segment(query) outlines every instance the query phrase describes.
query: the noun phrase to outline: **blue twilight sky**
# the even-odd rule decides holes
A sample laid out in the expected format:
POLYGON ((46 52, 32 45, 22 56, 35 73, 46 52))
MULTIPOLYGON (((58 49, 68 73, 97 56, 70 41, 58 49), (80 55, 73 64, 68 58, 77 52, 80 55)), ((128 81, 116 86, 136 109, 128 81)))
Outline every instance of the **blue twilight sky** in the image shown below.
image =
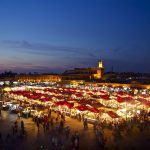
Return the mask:
POLYGON ((96 67, 99 59, 104 60, 104 64, 106 71, 110 71, 112 67, 117 71, 150 72, 150 0, 0 0, 0 71, 9 70, 20 72, 35 72, 33 71, 42 72, 59 72, 76 67, 96 67))

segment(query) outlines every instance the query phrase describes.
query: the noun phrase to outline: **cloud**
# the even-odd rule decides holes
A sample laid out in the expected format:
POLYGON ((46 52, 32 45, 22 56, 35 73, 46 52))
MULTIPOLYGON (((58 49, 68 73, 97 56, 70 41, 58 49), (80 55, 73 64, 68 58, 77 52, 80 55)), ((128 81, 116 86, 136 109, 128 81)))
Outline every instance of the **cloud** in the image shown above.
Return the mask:
MULTIPOLYGON (((76 67, 90 67, 97 66, 98 56, 97 51, 84 48, 76 48, 64 46, 54 46, 49 44, 37 43, 30 42, 26 41, 22 41, 4 40, 0 42, 0 46, 6 47, 10 50, 14 50, 15 53, 14 56, 9 57, 9 62, 12 62, 13 66, 10 63, 6 65, 14 70, 17 69, 23 70, 21 69, 32 69, 33 68, 41 70, 48 70, 48 69, 52 70, 56 70, 56 68, 63 71, 67 69, 72 69, 76 67), (42 64, 42 66, 38 66, 35 64, 42 64), (24 57, 24 54, 28 54, 26 55, 24 57), (46 66, 50 65, 49 66, 49 67, 46 66), (34 60, 31 59, 33 58, 34 60), (28 63, 29 60, 29 65, 28 63), (26 64, 24 63, 27 62, 26 64)), ((12 55, 12 52, 9 53, 12 55)))
POLYGON ((56 65, 50 66, 47 64, 47 65, 27 63, 14 63, 12 64, 6 64, 8 65, 4 64, 0 64, 0 72, 7 70, 11 70, 17 72, 15 71, 20 72, 62 72, 65 68, 63 65, 61 68, 61 66, 54 64, 56 65))
MULTIPOLYGON (((92 50, 84 48, 76 48, 64 46, 55 46, 48 44, 39 43, 35 43, 27 41, 23 41, 3 40, 5 41, 0 41, 0 47, 10 50, 10 52, 5 54, 6 59, 2 60, 0 66, 1 70, 7 69, 16 70, 24 70, 29 71, 33 70, 38 72, 38 70, 42 72, 53 71, 62 71, 62 72, 67 69, 71 69, 81 67, 97 67, 97 64, 100 57, 99 56, 104 56, 100 58, 104 59, 104 66, 106 71, 111 71, 112 66, 113 67, 115 72, 116 71, 135 71, 135 72, 139 70, 143 72, 146 72, 150 70, 148 65, 149 63, 149 59, 144 60, 145 54, 142 55, 143 51, 139 49, 136 49, 136 52, 131 50, 135 48, 133 47, 119 47, 104 48, 107 50, 92 50), (12 50, 14 50, 13 52, 12 54, 12 50), (23 55, 20 54, 23 53, 23 55)), ((147 59, 149 55, 146 55, 147 59)))
POLYGON ((72 54, 82 55, 86 57, 97 57, 93 49, 93 53, 92 53, 88 51, 92 51, 91 50, 83 48, 76 48, 64 46, 56 46, 48 44, 38 43, 32 43, 25 40, 23 41, 16 41, 8 40, 4 40, 0 42, 1 45, 6 46, 10 48, 16 48, 20 50, 18 51, 21 51, 32 54, 41 55, 46 55, 50 53, 51 52, 62 52, 71 54, 74 53, 72 54))

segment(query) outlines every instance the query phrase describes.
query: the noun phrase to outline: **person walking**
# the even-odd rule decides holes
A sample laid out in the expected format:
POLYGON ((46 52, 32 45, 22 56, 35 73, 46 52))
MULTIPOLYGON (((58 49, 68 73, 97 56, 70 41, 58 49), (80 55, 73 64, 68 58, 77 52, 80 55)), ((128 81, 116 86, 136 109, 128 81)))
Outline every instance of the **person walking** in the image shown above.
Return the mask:
POLYGON ((79 148, 79 142, 77 138, 75 138, 74 143, 75 149, 78 150, 79 148))
POLYGON ((19 110, 18 115, 18 120, 20 120, 21 114, 19 110))
POLYGON ((24 121, 22 119, 21 124, 21 129, 23 136, 24 134, 24 121))
POLYGON ((71 139, 71 143, 73 144, 70 144, 74 146, 75 137, 72 133, 71 139))
POLYGON ((85 118, 83 121, 84 129, 87 129, 88 127, 87 119, 85 118))
POLYGON ((44 120, 43 125, 43 129, 45 133, 46 130, 46 122, 44 120))
POLYGON ((17 119, 14 124, 14 129, 16 135, 18 131, 18 124, 17 119))
POLYGON ((51 109, 50 109, 48 114, 48 118, 51 118, 51 109))
POLYGON ((39 120, 37 119, 36 125, 37 123, 38 133, 39 131, 39 120))
POLYGON ((61 132, 63 130, 64 124, 63 120, 61 119, 59 126, 59 131, 61 132))

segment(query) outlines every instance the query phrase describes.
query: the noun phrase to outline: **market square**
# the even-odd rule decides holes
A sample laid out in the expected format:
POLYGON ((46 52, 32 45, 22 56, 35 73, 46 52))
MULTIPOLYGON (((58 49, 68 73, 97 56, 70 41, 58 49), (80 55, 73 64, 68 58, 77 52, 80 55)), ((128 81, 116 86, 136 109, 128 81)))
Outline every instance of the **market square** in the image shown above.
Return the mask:
POLYGON ((8 88, 4 89, 4 94, 2 98, 3 102, 1 116, 1 120, 5 121, 1 125, 1 134, 4 140, 7 136, 9 134, 10 145, 5 142, 6 149, 14 146, 14 149, 20 147, 20 149, 52 149, 50 148, 57 149, 97 149, 140 149, 144 142, 145 149, 149 149, 149 136, 150 132, 148 111, 149 113, 149 96, 146 97, 148 90, 142 90, 122 88, 102 87, 75 87, 77 88, 69 87, 58 87, 58 85, 53 87, 25 86, 8 88), (73 136, 78 138, 76 146, 75 140, 72 141, 73 136), (17 122, 17 131, 13 131, 15 127, 15 122, 17 122), (23 130, 21 124, 22 119, 24 124, 23 130), (130 145, 126 144, 130 142, 130 145))

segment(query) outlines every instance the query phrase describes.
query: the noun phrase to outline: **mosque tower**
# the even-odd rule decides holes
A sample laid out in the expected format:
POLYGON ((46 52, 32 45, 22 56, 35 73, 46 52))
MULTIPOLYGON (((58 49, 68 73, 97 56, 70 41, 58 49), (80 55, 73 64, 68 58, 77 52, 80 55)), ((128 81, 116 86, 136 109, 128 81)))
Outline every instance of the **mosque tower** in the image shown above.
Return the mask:
POLYGON ((95 78, 100 79, 103 77, 104 69, 103 65, 103 61, 101 60, 98 61, 97 74, 96 73, 95 78))
POLYGON ((98 68, 103 68, 103 61, 101 60, 99 60, 98 64, 98 68))

